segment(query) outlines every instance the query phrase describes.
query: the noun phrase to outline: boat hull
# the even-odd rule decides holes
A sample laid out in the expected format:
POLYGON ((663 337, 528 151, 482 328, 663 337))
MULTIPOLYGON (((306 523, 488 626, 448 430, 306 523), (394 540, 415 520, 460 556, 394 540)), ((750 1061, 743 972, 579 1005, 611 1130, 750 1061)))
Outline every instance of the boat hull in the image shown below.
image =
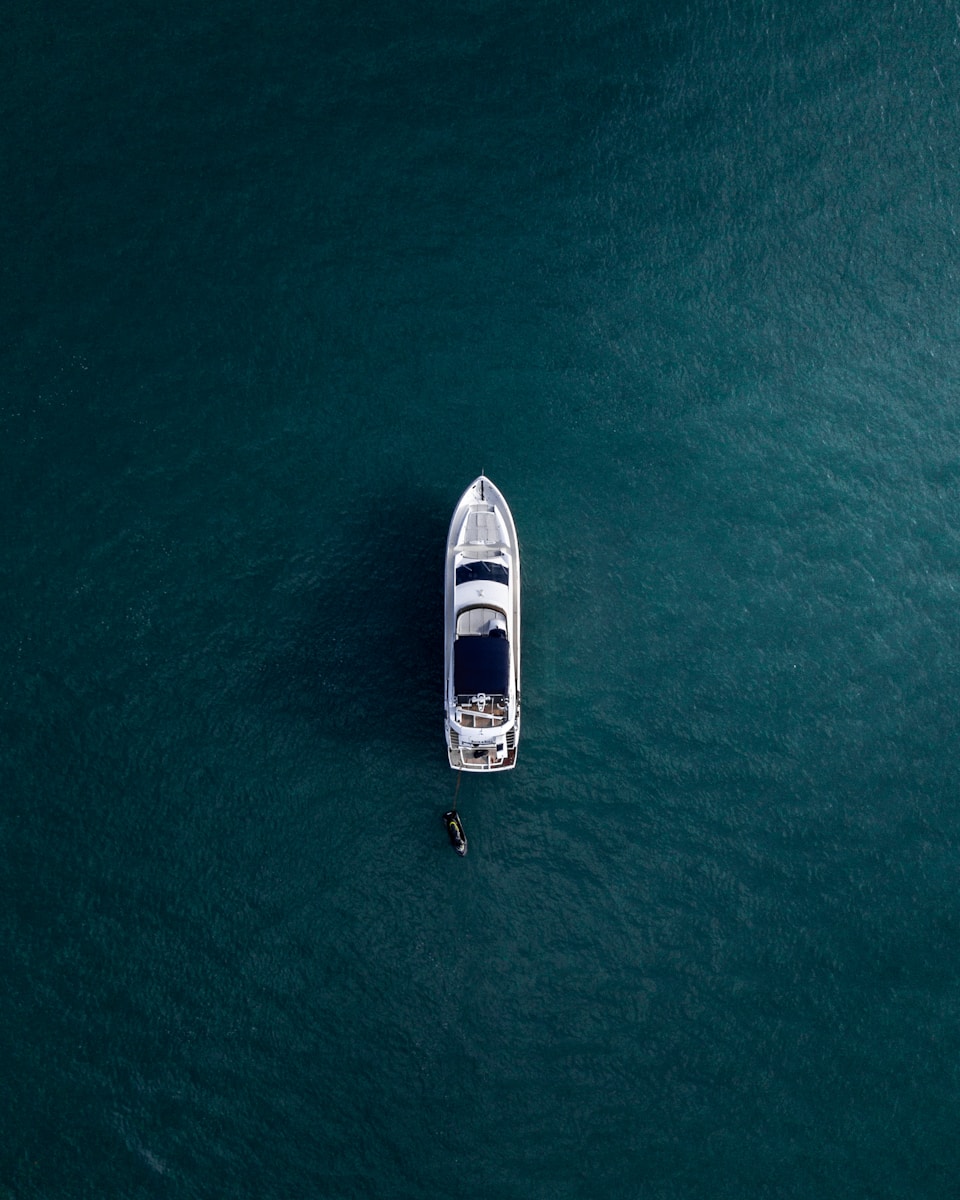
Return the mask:
POLYGON ((456 770, 487 772, 512 769, 516 764, 520 725, 520 555, 514 519, 504 496, 483 474, 465 490, 454 511, 447 539, 445 570, 445 604, 444 725, 449 765, 456 770))

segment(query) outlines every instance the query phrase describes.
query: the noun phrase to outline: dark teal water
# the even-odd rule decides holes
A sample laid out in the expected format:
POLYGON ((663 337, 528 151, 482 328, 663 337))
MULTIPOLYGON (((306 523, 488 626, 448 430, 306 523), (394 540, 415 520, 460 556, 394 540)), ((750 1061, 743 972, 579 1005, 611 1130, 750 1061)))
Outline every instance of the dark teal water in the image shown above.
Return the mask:
POLYGON ((960 20, 953 4, 595 3, 300 4, 90 2, 9 10, 0 51, 0 119, 2 827, 0 1194, 7 1200, 179 1197, 279 1198, 931 1198, 954 1196, 960 1174, 960 904, 958 900, 960 675, 960 254, 960 20), (441 552, 452 505, 483 468, 511 500, 524 552, 524 730, 516 772, 462 783, 470 856, 453 856, 438 816, 454 797, 442 743, 441 552))

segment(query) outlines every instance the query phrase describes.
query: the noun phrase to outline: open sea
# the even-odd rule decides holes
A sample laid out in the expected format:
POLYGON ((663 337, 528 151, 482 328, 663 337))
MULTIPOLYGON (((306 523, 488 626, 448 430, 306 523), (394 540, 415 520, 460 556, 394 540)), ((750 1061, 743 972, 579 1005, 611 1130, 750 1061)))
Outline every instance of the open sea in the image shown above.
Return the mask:
POLYGON ((415 0, 35 1, 6 8, 0 45, 0 964, 0 1200, 949 1200, 960 1192, 960 9, 955 0, 664 0, 415 0), (523 729, 515 772, 462 779, 458 800, 471 851, 457 859, 439 817, 455 798, 442 735, 442 565, 447 526, 457 498, 482 469, 504 491, 517 521, 524 562, 523 729))

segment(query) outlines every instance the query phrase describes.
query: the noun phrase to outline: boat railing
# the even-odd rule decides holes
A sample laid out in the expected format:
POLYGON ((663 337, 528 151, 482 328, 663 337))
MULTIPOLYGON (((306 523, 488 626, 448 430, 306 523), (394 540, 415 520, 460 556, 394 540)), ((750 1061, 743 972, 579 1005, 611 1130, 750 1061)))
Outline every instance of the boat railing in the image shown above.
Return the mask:
POLYGON ((461 695, 456 698, 455 722, 465 728, 492 728, 504 724, 509 714, 509 702, 505 696, 461 695))
POLYGON ((460 545, 455 548, 456 554, 461 555, 464 559, 481 560, 496 557, 510 553, 510 548, 500 543, 473 543, 460 545))

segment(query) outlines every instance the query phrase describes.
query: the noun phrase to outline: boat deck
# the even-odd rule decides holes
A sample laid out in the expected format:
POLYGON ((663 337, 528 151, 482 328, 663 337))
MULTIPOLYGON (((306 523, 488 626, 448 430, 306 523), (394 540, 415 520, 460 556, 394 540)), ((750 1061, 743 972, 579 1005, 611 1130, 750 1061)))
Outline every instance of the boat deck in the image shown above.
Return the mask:
POLYGON ((501 540, 501 534, 495 510, 491 507, 485 510, 473 510, 468 513, 464 532, 463 541, 472 547, 482 548, 486 547, 497 548, 501 540))
POLYGON ((517 750, 516 741, 509 732, 507 738, 506 757, 499 761, 493 746, 480 747, 477 754, 468 746, 462 747, 467 760, 461 759, 459 740, 455 732, 451 730, 451 744, 447 746, 450 766, 454 769, 461 769, 469 771, 488 771, 509 769, 515 766, 517 750))
POLYGON ((456 720, 463 728, 493 728, 501 725, 505 722, 508 712, 508 702, 504 699, 492 700, 488 697, 481 705, 478 696, 468 698, 460 698, 457 703, 456 720))

